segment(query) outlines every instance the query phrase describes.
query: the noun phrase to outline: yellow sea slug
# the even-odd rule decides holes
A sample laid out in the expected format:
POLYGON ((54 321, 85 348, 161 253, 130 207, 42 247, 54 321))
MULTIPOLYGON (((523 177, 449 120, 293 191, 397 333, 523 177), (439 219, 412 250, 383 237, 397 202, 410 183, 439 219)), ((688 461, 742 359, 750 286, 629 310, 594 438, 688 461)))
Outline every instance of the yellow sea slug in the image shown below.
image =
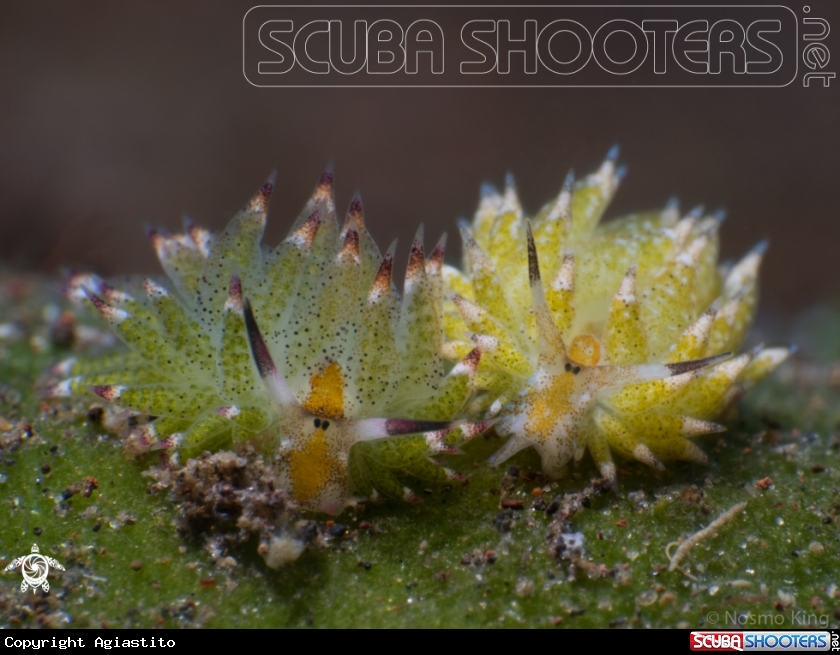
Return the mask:
POLYGON ((789 356, 788 348, 759 349, 735 356, 754 316, 758 294, 758 271, 764 249, 761 244, 730 269, 717 265, 719 216, 704 216, 700 209, 681 218, 674 203, 659 212, 637 214, 598 224, 624 173, 615 167, 615 149, 597 172, 576 183, 570 175, 557 199, 529 220, 524 215, 511 180, 502 194, 485 188, 473 223, 462 228, 464 249, 462 269, 443 267, 448 294, 444 304, 445 354, 458 358, 477 344, 484 351, 476 375, 477 394, 467 411, 494 420, 497 434, 510 437, 490 461, 497 465, 529 445, 538 450, 545 473, 558 478, 571 460, 579 461, 588 449, 604 478, 614 482, 617 474, 611 451, 661 469, 668 459, 706 463, 707 457, 691 438, 725 429, 713 421, 725 406, 789 356))

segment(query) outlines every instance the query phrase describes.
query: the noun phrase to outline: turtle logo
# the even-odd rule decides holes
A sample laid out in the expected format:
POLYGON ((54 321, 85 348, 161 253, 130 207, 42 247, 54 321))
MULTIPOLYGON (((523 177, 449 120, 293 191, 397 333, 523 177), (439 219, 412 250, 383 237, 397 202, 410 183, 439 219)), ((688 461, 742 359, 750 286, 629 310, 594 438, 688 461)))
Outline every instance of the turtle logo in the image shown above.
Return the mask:
POLYGON ((64 572, 65 568, 54 559, 40 554, 37 544, 33 544, 30 554, 13 560, 5 569, 6 573, 21 566, 24 581, 21 584, 21 592, 25 592, 30 586, 34 591, 41 585, 45 592, 49 591, 49 584, 47 578, 50 566, 64 572))

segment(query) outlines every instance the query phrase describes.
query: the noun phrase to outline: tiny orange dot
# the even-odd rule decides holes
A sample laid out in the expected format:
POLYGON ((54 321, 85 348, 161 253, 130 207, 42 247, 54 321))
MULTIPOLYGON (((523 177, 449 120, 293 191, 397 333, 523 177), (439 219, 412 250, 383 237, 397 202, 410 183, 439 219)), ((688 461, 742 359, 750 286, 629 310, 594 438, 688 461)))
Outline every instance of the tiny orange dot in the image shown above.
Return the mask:
POLYGON ((584 366, 596 366, 600 360, 600 344, 595 337, 588 335, 579 335, 573 340, 569 350, 569 357, 575 362, 584 366))

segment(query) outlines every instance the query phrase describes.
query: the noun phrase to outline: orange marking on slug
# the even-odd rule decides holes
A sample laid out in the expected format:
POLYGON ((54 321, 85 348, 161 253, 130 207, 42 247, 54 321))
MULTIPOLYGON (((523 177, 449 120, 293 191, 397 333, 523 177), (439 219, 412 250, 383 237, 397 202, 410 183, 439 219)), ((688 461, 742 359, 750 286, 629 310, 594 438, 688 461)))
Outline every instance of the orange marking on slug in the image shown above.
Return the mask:
POLYGON ((569 357, 575 362, 584 366, 594 366, 599 363, 601 355, 601 347, 599 342, 596 338, 589 335, 580 335, 574 338, 569 351, 569 357))
POLYGON ((330 478, 334 464, 329 455, 324 429, 317 429, 302 450, 291 452, 288 456, 290 461, 289 472, 294 489, 295 499, 299 502, 305 502, 319 494, 330 478))
POLYGON ((567 372, 554 377, 548 387, 542 390, 532 392, 528 398, 529 405, 527 426, 529 433, 529 439, 536 441, 544 441, 553 433, 562 416, 567 415, 573 410, 570 399, 575 386, 574 373, 567 372))
POLYGON ((310 379, 311 391, 309 395, 302 405, 307 411, 320 417, 333 418, 343 418, 343 390, 344 386, 340 365, 334 362, 326 367, 322 372, 314 374, 310 379))

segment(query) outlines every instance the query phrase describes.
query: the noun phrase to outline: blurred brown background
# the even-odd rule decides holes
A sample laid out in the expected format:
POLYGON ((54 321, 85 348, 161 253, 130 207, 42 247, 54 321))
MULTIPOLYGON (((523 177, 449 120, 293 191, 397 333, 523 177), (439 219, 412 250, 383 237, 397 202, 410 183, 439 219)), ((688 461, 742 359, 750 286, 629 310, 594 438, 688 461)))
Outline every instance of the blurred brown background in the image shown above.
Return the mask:
MULTIPOLYGON (((581 174, 594 170, 613 143, 619 143, 629 173, 608 215, 661 206, 675 194, 686 210, 698 203, 729 210, 723 233, 723 256, 735 258, 763 237, 772 241, 763 274, 763 306, 775 312, 794 312, 840 289, 838 199, 840 132, 840 78, 828 89, 795 84, 783 89, 265 89, 250 86, 241 73, 242 17, 254 3, 231 2, 127 3, 2 3, 0 12, 0 263, 50 272, 69 265, 106 274, 159 271, 143 231, 144 222, 178 229, 183 211, 202 224, 220 228, 275 167, 279 172, 278 190, 272 202, 267 240, 278 242, 309 195, 325 162, 335 160, 339 207, 345 208, 355 190, 361 188, 368 220, 380 245, 400 237, 402 262, 417 224, 425 221, 429 243, 444 229, 455 235, 454 219, 473 214, 481 181, 502 182, 506 171, 514 172, 526 208, 534 211, 557 192, 569 167, 581 174)), ((840 70, 840 3, 815 0, 811 15, 828 19, 836 29, 826 42, 835 58, 828 70, 840 70)))

